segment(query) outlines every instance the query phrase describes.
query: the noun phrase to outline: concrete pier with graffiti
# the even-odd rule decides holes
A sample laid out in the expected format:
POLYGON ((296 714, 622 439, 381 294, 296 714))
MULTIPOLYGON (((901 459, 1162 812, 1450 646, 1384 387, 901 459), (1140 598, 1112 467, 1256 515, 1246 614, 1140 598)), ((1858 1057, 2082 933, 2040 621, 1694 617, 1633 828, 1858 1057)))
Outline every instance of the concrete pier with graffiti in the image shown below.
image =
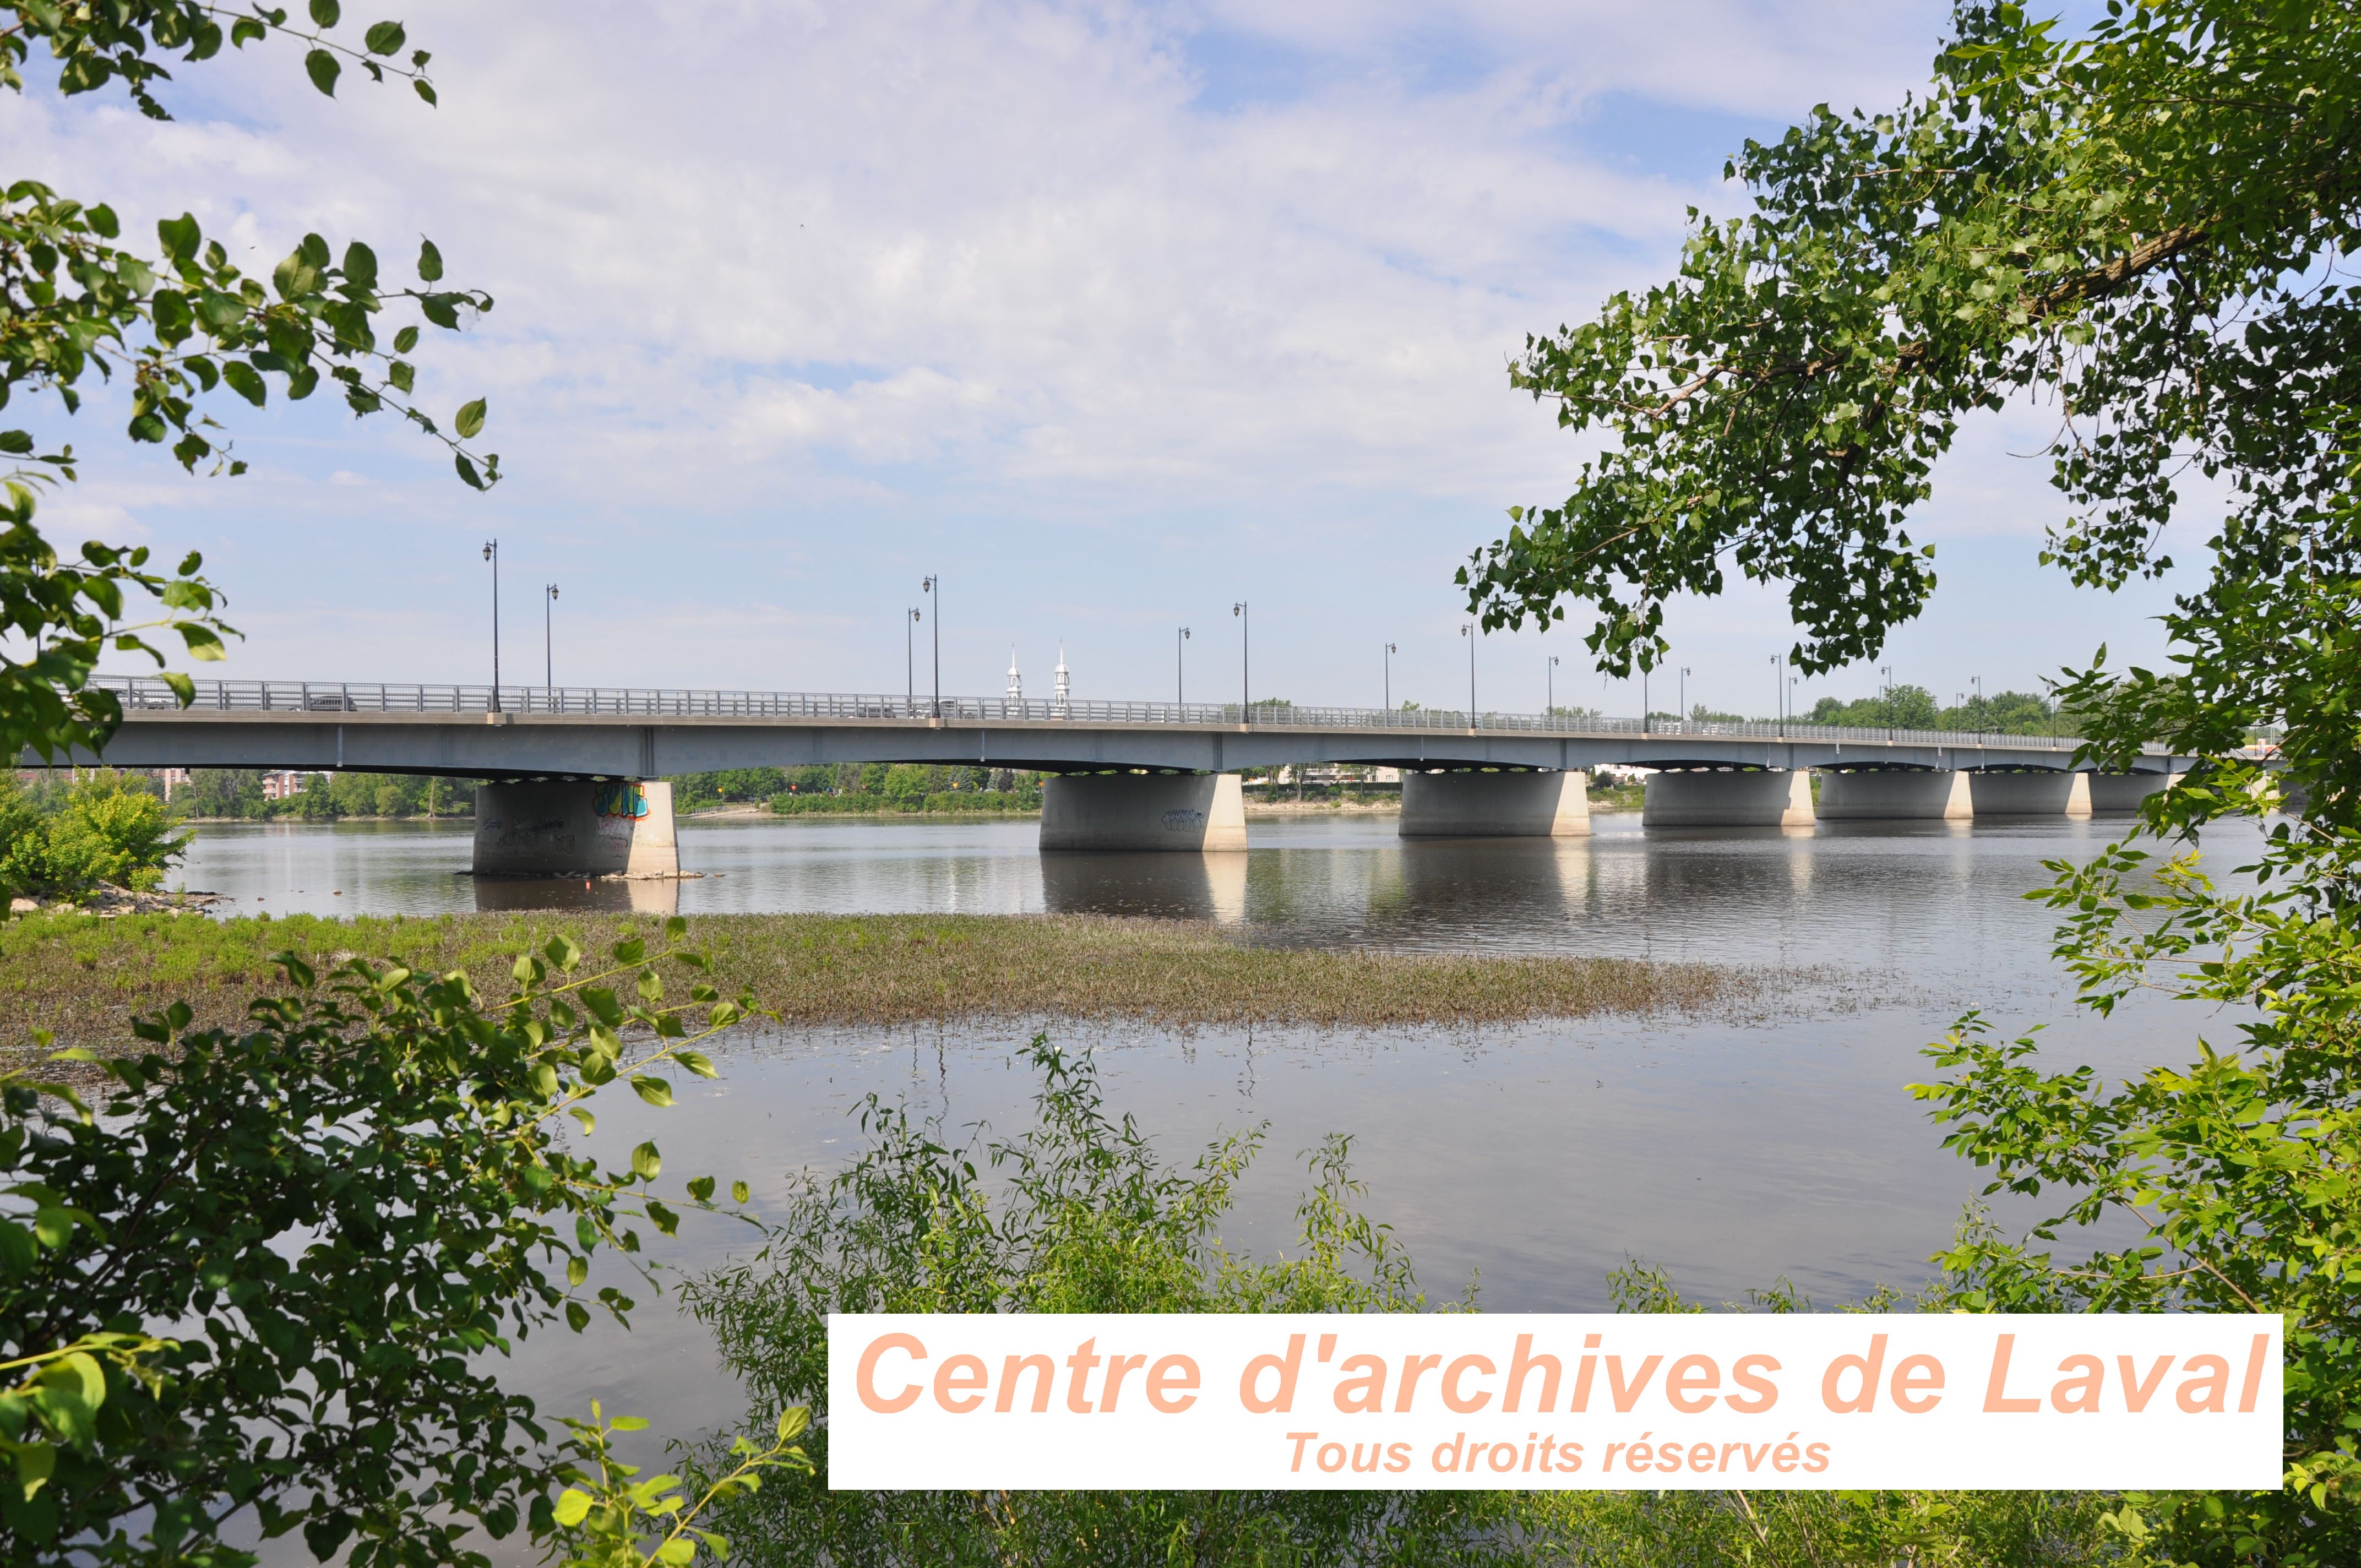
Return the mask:
POLYGON ((478 786, 473 869, 478 875, 675 877, 680 875, 671 784, 658 781, 554 781, 487 784, 478 786))

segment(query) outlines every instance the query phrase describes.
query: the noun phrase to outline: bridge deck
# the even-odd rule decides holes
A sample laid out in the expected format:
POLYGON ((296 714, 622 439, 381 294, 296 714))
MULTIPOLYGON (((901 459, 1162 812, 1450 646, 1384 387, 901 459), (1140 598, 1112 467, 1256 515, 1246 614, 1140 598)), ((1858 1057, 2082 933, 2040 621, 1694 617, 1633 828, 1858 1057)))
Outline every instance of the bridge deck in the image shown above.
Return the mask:
MULTIPOLYGON (((259 681, 198 682, 190 707, 155 678, 102 677, 124 706, 126 721, 104 760, 125 766, 339 769, 466 776, 654 777, 734 768, 842 762, 925 762, 1072 772, 1132 768, 1215 772, 1300 762, 1573 769, 1600 766, 2068 768, 2080 741, 2071 737, 1628 719, 1574 710, 1542 715, 1440 710, 993 699, 868 695, 259 681)), ((2152 749, 2148 766, 2166 772, 2173 759, 2152 749)))

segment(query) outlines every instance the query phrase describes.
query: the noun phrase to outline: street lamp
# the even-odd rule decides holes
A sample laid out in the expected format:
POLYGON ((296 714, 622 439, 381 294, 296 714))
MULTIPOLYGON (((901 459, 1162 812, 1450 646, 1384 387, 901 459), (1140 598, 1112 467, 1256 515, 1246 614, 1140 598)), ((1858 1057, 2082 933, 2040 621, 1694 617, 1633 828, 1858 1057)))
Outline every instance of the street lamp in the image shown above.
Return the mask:
POLYGON ((554 691, 554 644, 553 636, 554 605, 559 596, 559 588, 555 583, 545 584, 544 619, 545 687, 554 691))
POLYGON ((1191 639, 1191 630, 1186 627, 1179 628, 1176 641, 1176 706, 1185 707, 1185 643, 1191 639))
POLYGON ((1894 696, 1893 672, 1890 666, 1880 667, 1884 683, 1884 703, 1888 715, 1889 745, 1894 741, 1895 730, 1895 716, 1894 696))
POLYGON ((1550 655, 1545 669, 1545 715, 1554 715, 1554 673, 1560 661, 1559 656, 1550 655))
POLYGON ((1769 660, 1774 673, 1774 712, 1779 727, 1779 733, 1784 738, 1785 716, 1784 704, 1785 688, 1781 656, 1773 653, 1769 660))
POLYGON ((1233 603, 1233 616, 1241 620, 1242 678, 1241 724, 1250 722, 1250 616, 1248 604, 1243 600, 1233 603))
POLYGON ((1469 696, 1468 726, 1471 730, 1477 728, 1477 715, 1476 687, 1475 632, 1472 625, 1463 624, 1460 630, 1468 645, 1469 665, 1469 696))
POLYGON ((492 667, 493 678, 489 708, 494 712, 501 711, 500 659, 498 540, 493 538, 483 545, 483 559, 492 565, 492 667))
POLYGON ((1678 690, 1679 694, 1680 721, 1684 727, 1683 733, 1686 733, 1686 726, 1689 720, 1690 709, 1686 701, 1686 678, 1692 672, 1690 667, 1684 666, 1679 669, 1678 690))
POLYGON ((914 711, 915 706, 914 625, 922 620, 922 610, 917 608, 911 608, 906 610, 905 622, 906 630, 906 713, 914 711))
POLYGON ((1390 713, 1392 707, 1390 700, 1390 656, 1399 650, 1396 644, 1389 642, 1383 645, 1384 690, 1384 700, 1387 710, 1390 713))
POLYGON ((1980 674, 1971 676, 1971 684, 1974 687, 1976 714, 1978 721, 1978 745, 1982 745, 1987 726, 1987 712, 1982 689, 1982 678, 1980 674))
POLYGON ((939 598, 939 577, 930 574, 922 580, 922 592, 933 595, 937 612, 932 627, 933 647, 933 694, 931 714, 939 721, 940 718, 940 690, 939 634, 941 619, 939 598))

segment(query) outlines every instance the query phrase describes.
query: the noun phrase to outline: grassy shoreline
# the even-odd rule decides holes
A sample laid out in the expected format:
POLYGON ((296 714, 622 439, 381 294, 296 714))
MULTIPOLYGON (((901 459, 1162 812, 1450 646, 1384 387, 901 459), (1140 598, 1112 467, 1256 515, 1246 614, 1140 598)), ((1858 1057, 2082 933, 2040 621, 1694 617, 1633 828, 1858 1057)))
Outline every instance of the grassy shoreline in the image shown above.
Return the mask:
MULTIPOLYGON (((725 989, 748 989, 793 1025, 903 1025, 966 1019, 1046 1018, 1176 1025, 1268 1024, 1334 1027, 1502 1024, 1542 1018, 1695 1012, 1741 1000, 1763 988, 1765 974, 1733 967, 1584 957, 1492 957, 1243 947, 1205 925, 1098 916, 706 916, 690 920, 690 941, 711 954, 725 989)), ((289 949, 318 964, 362 955, 443 971, 464 967, 489 995, 506 994, 512 955, 563 930, 598 949, 633 924, 626 918, 554 913, 361 918, 29 916, 0 925, 0 1056, 20 1055, 38 1026, 53 1030, 60 1043, 108 1047, 129 1039, 128 1018, 177 999, 190 1003, 201 1025, 237 1024, 247 999, 273 982, 272 954, 289 949)))

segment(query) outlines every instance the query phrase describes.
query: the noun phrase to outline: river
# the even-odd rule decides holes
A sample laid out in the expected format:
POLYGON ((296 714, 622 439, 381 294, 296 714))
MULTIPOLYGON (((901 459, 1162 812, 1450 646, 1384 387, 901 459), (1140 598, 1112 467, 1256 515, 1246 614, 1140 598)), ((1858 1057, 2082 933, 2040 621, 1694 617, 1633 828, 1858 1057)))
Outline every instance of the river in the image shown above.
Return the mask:
MULTIPOLYGON (((1778 976, 1748 1002, 1704 1018, 1599 1018, 1487 1030, 1241 1031, 1057 1026, 1064 1046, 1096 1051, 1112 1096, 1182 1163, 1220 1130, 1267 1124, 1268 1147, 1224 1236, 1252 1251, 1287 1245, 1304 1151, 1328 1130, 1351 1131, 1371 1211, 1393 1224, 1431 1289, 1447 1298, 1478 1279, 1480 1303, 1496 1310, 1587 1310, 1606 1304, 1606 1272, 1632 1257, 1664 1265, 1689 1294, 1722 1301, 1785 1276, 1826 1303, 1918 1281, 1982 1181, 1949 1153, 1905 1086, 1930 1074, 1920 1049, 1970 1006, 2010 1030, 2046 1024, 2045 1056, 2124 1076, 2233 1034, 2235 1021, 2142 997, 2104 1021, 2077 1011, 2049 953, 2052 915, 2021 895, 2048 878, 2043 861, 2085 859, 2123 829, 2119 822, 1822 826, 1815 831, 1642 832, 1632 817, 1600 816, 1588 840, 1402 844, 1389 816, 1255 819, 1246 856, 1040 856, 1033 821, 712 820, 684 822, 678 910, 1144 914, 1213 921, 1243 941, 1466 951, 1592 953, 1770 966, 1778 976)), ((858 1141, 848 1113, 873 1090, 961 1125, 1021 1126, 1032 1086, 1015 1059, 1027 1029, 962 1025, 752 1036, 718 1055, 724 1075, 661 1113, 626 1098, 605 1108, 596 1146, 616 1157, 642 1136, 665 1146, 668 1171, 752 1181, 757 1211, 776 1205, 803 1170, 832 1171, 858 1141)), ((474 883, 464 825, 206 826, 188 859, 184 884, 228 894, 232 912, 423 915, 531 900, 605 907, 629 889, 474 883)), ((535 1336, 513 1371, 550 1409, 581 1409, 593 1396, 679 1434, 729 1426, 738 1397, 702 1334, 655 1302, 632 1331, 535 1336)), ((668 1260, 697 1267, 744 1244, 743 1229, 697 1223, 668 1260)), ((2257 833, 2235 824, 2210 837, 2209 861, 2235 866, 2257 833)), ((1996 1211, 2012 1225, 2035 1216, 2022 1200, 1996 1211)))

